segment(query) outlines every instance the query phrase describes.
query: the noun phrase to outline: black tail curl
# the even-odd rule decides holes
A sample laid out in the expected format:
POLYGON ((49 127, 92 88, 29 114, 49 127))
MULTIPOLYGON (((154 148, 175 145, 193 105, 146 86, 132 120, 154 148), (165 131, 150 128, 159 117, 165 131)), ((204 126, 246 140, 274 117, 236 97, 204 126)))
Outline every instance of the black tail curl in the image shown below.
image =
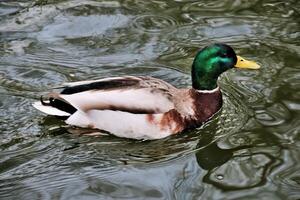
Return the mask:
POLYGON ((77 110, 77 109, 73 107, 73 106, 66 102, 62 100, 51 97, 49 97, 48 101, 50 102, 45 102, 44 98, 43 97, 42 95, 40 98, 40 100, 41 104, 45 106, 49 106, 54 107, 62 111, 72 114, 76 112, 77 110))

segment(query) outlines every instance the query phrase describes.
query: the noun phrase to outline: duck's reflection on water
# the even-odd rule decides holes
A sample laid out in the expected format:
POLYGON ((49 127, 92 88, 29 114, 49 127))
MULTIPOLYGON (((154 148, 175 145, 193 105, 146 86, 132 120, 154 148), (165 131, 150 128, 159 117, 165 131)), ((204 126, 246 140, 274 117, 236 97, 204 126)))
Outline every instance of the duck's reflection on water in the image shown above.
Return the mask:
MULTIPOLYGON (((134 160, 132 158, 133 154, 130 150, 122 151, 122 144, 111 145, 105 144, 105 135, 102 142, 88 143, 89 148, 86 151, 93 149, 95 159, 93 160, 78 156, 75 164, 74 160, 68 163, 63 163, 64 167, 72 169, 71 171, 78 171, 78 174, 67 175, 68 179, 72 179, 72 183, 63 185, 61 195, 65 198, 70 198, 75 197, 86 198, 90 196, 119 198, 124 197, 132 199, 139 199, 143 197, 167 199, 186 199, 188 194, 188 199, 195 199, 209 195, 207 188, 212 186, 220 189, 220 191, 229 190, 239 190, 249 188, 253 188, 265 184, 267 174, 276 161, 275 158, 267 153, 250 153, 252 146, 248 145, 227 149, 218 147, 222 139, 212 142, 215 139, 213 135, 207 135, 196 140, 195 146, 197 151, 169 159, 156 161, 143 162, 148 159, 142 157, 138 158, 136 153, 134 160), (107 157, 107 152, 98 146, 107 146, 106 150, 110 152, 110 157, 107 157), (116 148, 119 145, 120 149, 116 148)), ((66 149, 65 153, 70 154, 75 153, 77 148, 87 148, 78 142, 73 148, 66 149)), ((146 145, 141 142, 143 144, 131 143, 133 152, 138 145, 146 145)), ((50 176, 50 179, 56 178, 50 176)), ((160 150, 156 149, 156 153, 160 150)))

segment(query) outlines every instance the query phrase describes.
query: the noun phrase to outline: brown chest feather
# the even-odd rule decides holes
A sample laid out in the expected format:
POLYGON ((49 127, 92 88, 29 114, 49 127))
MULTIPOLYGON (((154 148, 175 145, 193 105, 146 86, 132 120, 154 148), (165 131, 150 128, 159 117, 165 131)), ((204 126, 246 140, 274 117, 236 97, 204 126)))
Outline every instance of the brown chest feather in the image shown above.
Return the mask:
MULTIPOLYGON (((192 100, 191 103, 193 113, 189 113, 192 115, 187 115, 179 112, 179 110, 173 109, 163 115, 162 119, 159 124, 161 128, 170 128, 175 134, 185 129, 192 128, 199 126, 210 119, 222 106, 222 97, 220 89, 213 93, 202 93, 192 89, 188 91, 187 97, 192 100)), ((150 118, 147 120, 151 120, 150 118)))
POLYGON ((193 123, 200 124, 206 121, 212 117, 222 106, 222 95, 220 90, 218 90, 212 93, 204 93, 198 92, 195 90, 191 90, 190 94, 193 99, 194 103, 194 107, 195 115, 193 122, 193 123))

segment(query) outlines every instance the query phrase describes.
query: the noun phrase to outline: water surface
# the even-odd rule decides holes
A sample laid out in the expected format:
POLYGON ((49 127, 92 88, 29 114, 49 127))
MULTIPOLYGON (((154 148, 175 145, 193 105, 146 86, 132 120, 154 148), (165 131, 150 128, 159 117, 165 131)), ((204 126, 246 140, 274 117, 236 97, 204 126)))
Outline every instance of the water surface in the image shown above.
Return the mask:
POLYGON ((114 0, 108 1, 70 1, 48 0, 30 1, 0 1, 0 191, 0 199, 223 199, 300 199, 300 137, 299 133, 300 89, 299 81, 300 75, 300 32, 299 28, 300 8, 299 1, 229 1, 183 1, 179 0, 167 1, 114 0), (211 121, 198 129, 156 141, 136 141, 109 136, 95 137, 78 135, 79 129, 72 130, 58 119, 47 117, 32 108, 31 104, 49 89, 65 82, 125 75, 148 75, 163 79, 178 87, 191 87, 190 67, 197 49, 215 42, 229 43, 240 54, 261 64, 262 68, 256 71, 231 70, 225 73, 219 80, 225 102, 222 111, 211 121))

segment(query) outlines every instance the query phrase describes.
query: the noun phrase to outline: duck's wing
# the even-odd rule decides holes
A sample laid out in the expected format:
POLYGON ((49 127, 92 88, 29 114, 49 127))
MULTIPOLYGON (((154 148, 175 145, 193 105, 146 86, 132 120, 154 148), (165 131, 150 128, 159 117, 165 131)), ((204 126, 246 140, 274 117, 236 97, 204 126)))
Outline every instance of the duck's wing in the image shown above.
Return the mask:
POLYGON ((64 117, 67 113, 73 114, 77 110, 85 112, 92 110, 105 110, 122 111, 132 113, 146 114, 163 113, 168 111, 174 108, 173 95, 173 91, 177 89, 169 84, 161 80, 150 77, 139 77, 128 76, 124 77, 118 77, 89 81, 84 81, 69 83, 65 84, 64 88, 60 94, 56 93, 51 93, 48 95, 50 101, 46 102, 41 101, 40 105, 35 104, 35 107, 48 114, 55 114, 54 108, 62 111, 57 114, 64 117), (47 113, 45 107, 41 109, 39 108, 43 106, 53 107, 47 113))

